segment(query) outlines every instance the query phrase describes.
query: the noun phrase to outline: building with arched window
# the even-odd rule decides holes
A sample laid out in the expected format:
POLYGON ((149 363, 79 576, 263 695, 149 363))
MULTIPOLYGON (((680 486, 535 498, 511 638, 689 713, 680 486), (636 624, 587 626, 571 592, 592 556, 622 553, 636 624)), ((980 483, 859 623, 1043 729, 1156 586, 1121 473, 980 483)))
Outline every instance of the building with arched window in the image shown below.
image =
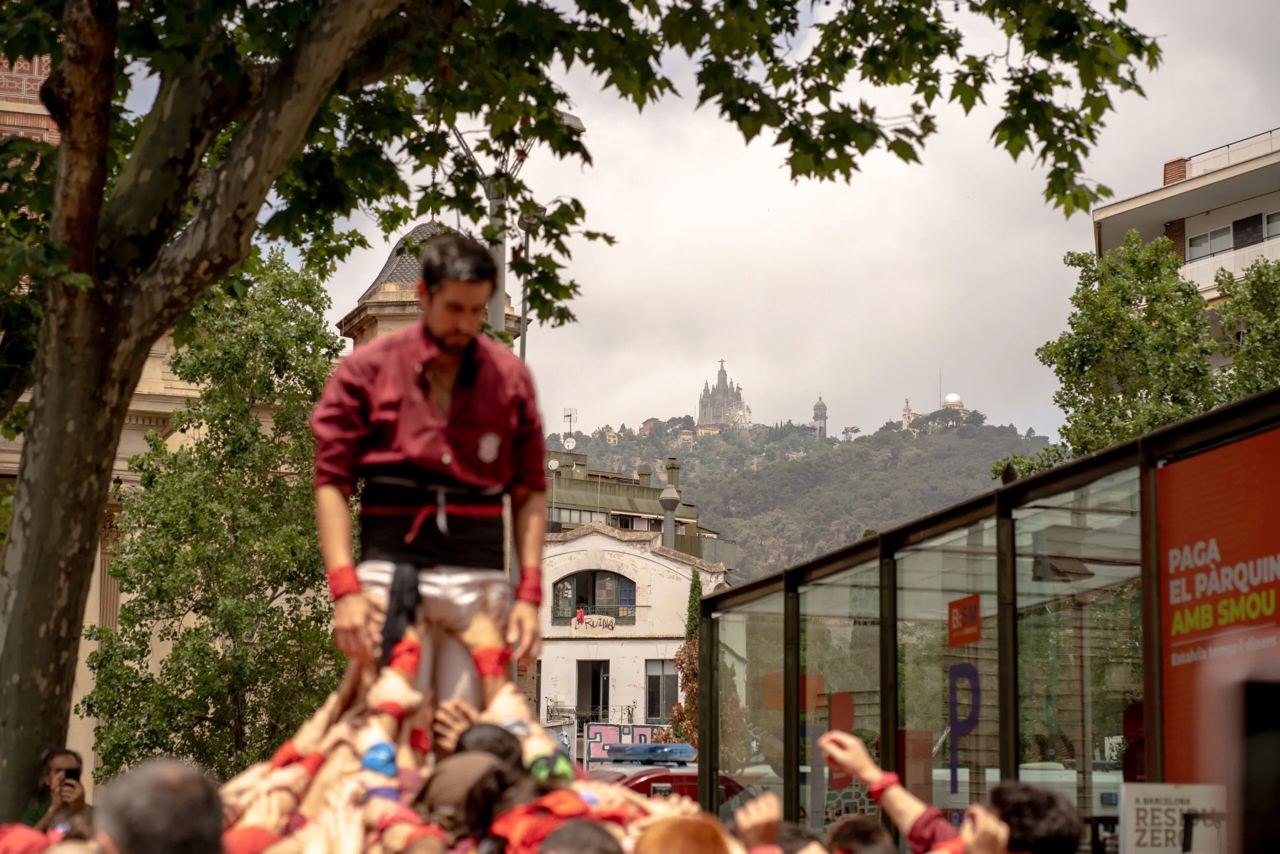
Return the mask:
POLYGON ((543 721, 575 720, 580 729, 591 723, 626 725, 667 725, 680 688, 675 666, 675 654, 685 639, 688 594, 694 574, 698 572, 704 592, 724 587, 726 567, 661 545, 661 531, 627 531, 596 522, 547 536, 543 562, 544 582, 549 593, 540 611, 544 641, 536 675, 536 699, 543 721))

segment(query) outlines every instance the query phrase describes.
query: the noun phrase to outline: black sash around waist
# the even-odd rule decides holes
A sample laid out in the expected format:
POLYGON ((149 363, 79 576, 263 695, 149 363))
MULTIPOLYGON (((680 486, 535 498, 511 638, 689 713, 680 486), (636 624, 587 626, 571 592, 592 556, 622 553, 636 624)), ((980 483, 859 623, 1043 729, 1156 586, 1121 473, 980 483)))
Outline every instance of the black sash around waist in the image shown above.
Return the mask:
POLYGON ((502 571, 504 563, 504 534, 502 493, 440 483, 426 483, 409 477, 375 476, 367 479, 360 500, 360 538, 362 559, 414 564, 420 567, 443 565, 502 571))

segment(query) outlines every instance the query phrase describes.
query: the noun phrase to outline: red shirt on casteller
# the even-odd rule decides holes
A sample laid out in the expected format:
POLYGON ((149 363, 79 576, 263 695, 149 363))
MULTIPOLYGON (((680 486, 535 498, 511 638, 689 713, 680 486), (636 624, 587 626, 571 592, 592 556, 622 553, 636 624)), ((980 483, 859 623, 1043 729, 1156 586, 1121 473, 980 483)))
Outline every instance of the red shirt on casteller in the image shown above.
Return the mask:
POLYGON ((499 342, 482 335, 466 348, 458 373, 449 414, 441 414, 430 402, 423 368, 441 352, 419 321, 408 327, 361 346, 342 359, 327 383, 310 421, 316 441, 314 485, 332 484, 350 492, 359 478, 387 474, 482 491, 524 489, 536 492, 546 491, 545 443, 532 380, 525 364, 499 342))

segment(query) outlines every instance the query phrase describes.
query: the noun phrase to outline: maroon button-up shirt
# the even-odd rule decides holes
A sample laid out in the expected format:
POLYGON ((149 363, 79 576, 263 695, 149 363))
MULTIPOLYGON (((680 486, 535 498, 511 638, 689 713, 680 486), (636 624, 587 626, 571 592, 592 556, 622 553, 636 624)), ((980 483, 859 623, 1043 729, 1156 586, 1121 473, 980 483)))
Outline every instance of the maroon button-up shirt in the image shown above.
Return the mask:
POLYGON ((386 474, 481 491, 509 491, 519 486, 537 492, 545 491, 545 440, 531 376, 523 363, 500 343, 481 335, 466 350, 455 384, 449 413, 439 413, 430 400, 422 368, 440 353, 420 322, 361 346, 343 358, 330 378, 313 413, 311 424, 315 439, 315 486, 333 484, 350 491, 358 478, 386 474))

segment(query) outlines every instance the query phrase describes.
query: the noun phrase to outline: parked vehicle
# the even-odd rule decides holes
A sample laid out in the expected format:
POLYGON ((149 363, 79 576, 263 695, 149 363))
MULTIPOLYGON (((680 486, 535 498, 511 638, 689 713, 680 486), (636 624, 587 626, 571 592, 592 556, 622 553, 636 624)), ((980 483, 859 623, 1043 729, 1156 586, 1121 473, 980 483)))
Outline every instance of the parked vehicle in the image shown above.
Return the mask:
MULTIPOLYGON (((647 797, 660 797, 673 794, 685 796, 695 800, 698 796, 698 767, 693 764, 671 765, 640 765, 621 763, 603 763, 593 765, 588 772, 591 779, 623 786, 647 797)), ((729 776, 722 773, 719 777, 719 802, 726 805, 740 803, 738 796, 747 792, 746 788, 729 776)))

